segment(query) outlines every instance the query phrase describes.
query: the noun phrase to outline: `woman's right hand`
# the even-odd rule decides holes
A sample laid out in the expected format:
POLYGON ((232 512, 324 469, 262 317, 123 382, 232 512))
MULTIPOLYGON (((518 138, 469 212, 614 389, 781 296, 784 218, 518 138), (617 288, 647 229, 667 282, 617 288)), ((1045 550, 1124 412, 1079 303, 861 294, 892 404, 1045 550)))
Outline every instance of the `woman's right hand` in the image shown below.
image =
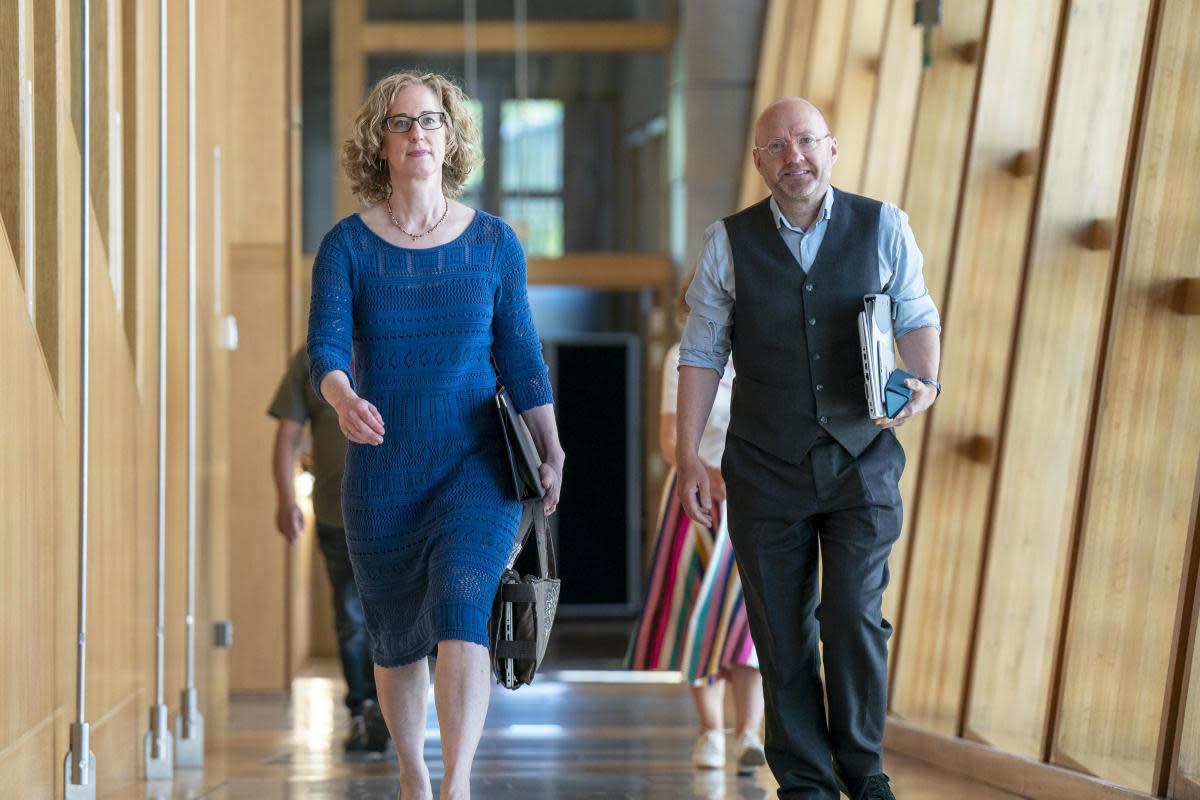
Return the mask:
POLYGON ((338 415, 339 425, 343 433, 350 442, 375 446, 382 444, 385 430, 381 415, 373 405, 353 392, 350 392, 333 405, 338 415))

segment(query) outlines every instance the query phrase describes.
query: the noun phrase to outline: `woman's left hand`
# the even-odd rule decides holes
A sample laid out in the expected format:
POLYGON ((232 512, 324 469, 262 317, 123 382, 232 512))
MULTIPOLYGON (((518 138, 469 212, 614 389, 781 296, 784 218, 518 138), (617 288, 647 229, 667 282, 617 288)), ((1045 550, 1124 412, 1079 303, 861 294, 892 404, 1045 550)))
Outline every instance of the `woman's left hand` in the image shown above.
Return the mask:
POLYGON ((548 516, 553 514, 558 504, 562 485, 563 459, 555 462, 543 462, 538 469, 542 486, 545 490, 544 502, 544 513, 548 516))

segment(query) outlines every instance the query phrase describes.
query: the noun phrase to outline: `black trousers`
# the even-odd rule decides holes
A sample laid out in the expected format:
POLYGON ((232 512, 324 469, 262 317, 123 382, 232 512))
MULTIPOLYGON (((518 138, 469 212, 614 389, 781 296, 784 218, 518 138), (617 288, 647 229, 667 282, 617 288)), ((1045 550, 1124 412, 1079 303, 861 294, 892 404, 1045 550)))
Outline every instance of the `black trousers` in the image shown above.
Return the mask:
POLYGON ((893 432, 885 430, 857 459, 829 438, 813 446, 802 464, 789 463, 734 435, 728 436, 722 467, 727 486, 730 536, 741 576, 750 626, 761 664, 766 706, 766 756, 780 787, 779 798, 837 800, 839 779, 852 788, 864 776, 882 772, 882 743, 887 701, 887 644, 892 628, 882 616, 881 598, 888 581, 888 556, 901 531, 902 513, 898 483, 906 458, 893 432), (822 660, 818 642, 823 645, 824 685, 821 674, 822 660))
POLYGON ((353 577, 344 528, 325 525, 318 523, 316 527, 319 546, 323 555, 330 583, 340 661, 348 690, 344 701, 353 716, 360 714, 365 700, 377 701, 374 671, 361 601, 353 577))

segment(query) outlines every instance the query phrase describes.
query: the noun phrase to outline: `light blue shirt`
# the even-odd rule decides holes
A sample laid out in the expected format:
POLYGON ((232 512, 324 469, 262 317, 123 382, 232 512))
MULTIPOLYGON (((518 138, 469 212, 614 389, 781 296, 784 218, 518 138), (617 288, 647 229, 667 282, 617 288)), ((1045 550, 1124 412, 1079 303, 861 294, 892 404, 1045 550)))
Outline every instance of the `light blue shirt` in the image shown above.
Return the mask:
MULTIPOLYGON (((686 294, 690 311, 682 337, 679 362, 681 366, 709 367, 723 374, 730 352, 735 290, 732 254, 724 221, 717 221, 707 228, 696 274, 686 294)), ((878 232, 878 263, 881 289, 892 299, 894 314, 894 332, 897 339, 918 328, 931 327, 941 331, 939 314, 925 286, 922 273, 923 257, 916 243, 906 214, 893 204, 884 203, 881 209, 878 232)), ((823 240, 833 208, 835 194, 832 189, 827 192, 817 219, 806 232, 790 224, 772 196, 770 207, 781 236, 800 268, 806 273, 811 269, 823 240)))

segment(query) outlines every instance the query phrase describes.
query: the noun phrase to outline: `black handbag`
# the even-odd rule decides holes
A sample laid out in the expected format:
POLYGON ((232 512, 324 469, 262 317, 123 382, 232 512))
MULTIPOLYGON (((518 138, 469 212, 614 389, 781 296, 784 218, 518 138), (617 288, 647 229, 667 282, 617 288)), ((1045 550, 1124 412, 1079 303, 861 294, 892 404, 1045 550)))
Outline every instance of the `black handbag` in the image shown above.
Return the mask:
POLYGON ((548 533, 543 505, 539 501, 524 504, 517 538, 508 558, 493 605, 489 626, 489 640, 493 672, 498 683, 511 690, 532 683, 545 654, 556 612, 561 585, 557 575, 556 555, 552 538, 548 533), (512 567, 527 541, 529 529, 533 529, 538 553, 539 575, 521 575, 512 567))
POLYGON ((541 460, 527 425, 517 412, 500 378, 498 366, 493 355, 491 362, 497 376, 497 389, 494 398, 508 461, 516 499, 523 503, 542 499, 545 494, 539 471, 541 460))
POLYGON ((545 490, 541 482, 539 469, 541 461, 526 423, 515 410, 505 388, 501 384, 496 392, 495 400, 516 499, 523 502, 543 499, 545 490))

